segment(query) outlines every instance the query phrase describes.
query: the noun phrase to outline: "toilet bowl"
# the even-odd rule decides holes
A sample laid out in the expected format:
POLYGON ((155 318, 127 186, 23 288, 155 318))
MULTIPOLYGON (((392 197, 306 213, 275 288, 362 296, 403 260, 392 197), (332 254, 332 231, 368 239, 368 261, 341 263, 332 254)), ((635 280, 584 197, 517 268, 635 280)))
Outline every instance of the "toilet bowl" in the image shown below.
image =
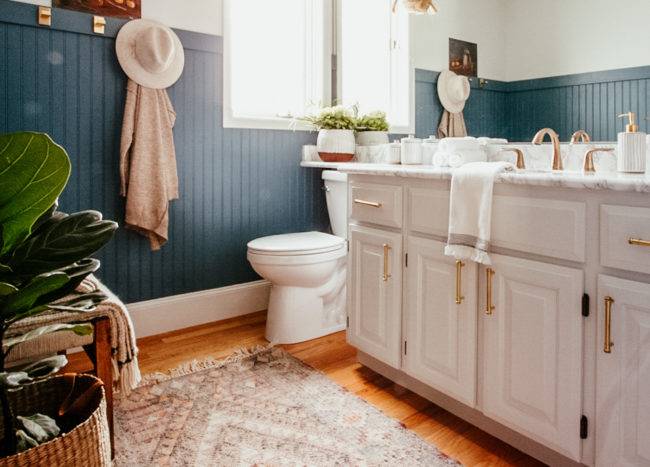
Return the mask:
POLYGON ((272 284, 269 302, 265 338, 271 342, 287 344, 301 342, 343 330, 346 326, 346 296, 345 292, 347 249, 346 235, 347 225, 347 179, 345 174, 324 170, 325 190, 332 228, 336 235, 319 232, 302 232, 262 237, 249 242, 247 257, 254 270, 272 284))

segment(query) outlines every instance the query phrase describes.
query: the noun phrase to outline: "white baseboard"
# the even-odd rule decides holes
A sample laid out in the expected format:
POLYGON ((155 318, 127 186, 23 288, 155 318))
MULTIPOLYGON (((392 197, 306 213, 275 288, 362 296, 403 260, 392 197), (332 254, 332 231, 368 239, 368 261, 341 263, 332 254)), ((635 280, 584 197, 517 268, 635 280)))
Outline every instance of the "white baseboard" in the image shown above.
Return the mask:
POLYGON ((239 316, 267 309, 271 284, 264 280, 219 288, 166 297, 145 301, 133 303, 127 305, 138 338, 159 334, 189 327, 239 316))

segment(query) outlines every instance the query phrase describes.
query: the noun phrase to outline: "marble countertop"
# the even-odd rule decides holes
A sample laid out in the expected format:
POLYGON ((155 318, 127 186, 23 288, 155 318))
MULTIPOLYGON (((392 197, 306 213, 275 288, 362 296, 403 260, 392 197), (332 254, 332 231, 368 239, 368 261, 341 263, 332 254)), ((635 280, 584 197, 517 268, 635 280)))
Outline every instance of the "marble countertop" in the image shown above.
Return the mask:
MULTIPOLYGON (((586 174, 576 171, 549 171, 532 169, 510 172, 506 172, 498 176, 494 182, 524 185, 568 188, 594 190, 608 190, 645 193, 650 193, 650 174, 625 174, 608 171, 598 172, 594 174, 586 174)), ((305 167, 330 169, 352 174, 357 174, 445 180, 451 179, 453 169, 436 167, 429 165, 413 165, 358 163, 354 162, 344 163, 308 162, 302 161, 300 166, 305 167)))

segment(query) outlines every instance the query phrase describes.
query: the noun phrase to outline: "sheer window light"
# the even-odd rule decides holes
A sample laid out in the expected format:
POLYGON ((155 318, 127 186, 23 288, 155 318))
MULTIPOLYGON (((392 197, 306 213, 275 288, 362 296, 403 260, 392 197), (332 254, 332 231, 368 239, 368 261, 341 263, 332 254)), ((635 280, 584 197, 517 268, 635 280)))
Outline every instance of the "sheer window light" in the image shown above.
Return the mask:
POLYGON ((376 110, 386 111, 392 132, 405 133, 414 132, 412 80, 413 70, 410 60, 409 37, 409 21, 408 14, 404 8, 397 8, 396 13, 392 11, 392 0, 339 0, 338 5, 339 30, 338 39, 338 78, 339 100, 345 105, 358 104, 361 113, 376 110))
POLYGON ((310 106, 330 104, 331 85, 331 0, 224 0, 224 127, 270 128, 288 128, 289 122, 287 117, 304 115, 310 106))

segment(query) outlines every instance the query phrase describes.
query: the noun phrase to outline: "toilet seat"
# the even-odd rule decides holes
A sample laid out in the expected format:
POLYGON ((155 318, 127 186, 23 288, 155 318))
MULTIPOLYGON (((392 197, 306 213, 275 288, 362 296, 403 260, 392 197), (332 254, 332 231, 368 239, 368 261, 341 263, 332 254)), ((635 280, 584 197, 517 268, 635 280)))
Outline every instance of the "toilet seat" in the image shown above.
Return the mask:
POLYGON ((342 238, 332 235, 320 232, 313 231, 307 232, 295 233, 276 235, 259 238, 251 241, 247 245, 249 254, 257 255, 280 256, 284 257, 291 256, 315 255, 332 252, 337 252, 346 246, 346 241, 342 238))

